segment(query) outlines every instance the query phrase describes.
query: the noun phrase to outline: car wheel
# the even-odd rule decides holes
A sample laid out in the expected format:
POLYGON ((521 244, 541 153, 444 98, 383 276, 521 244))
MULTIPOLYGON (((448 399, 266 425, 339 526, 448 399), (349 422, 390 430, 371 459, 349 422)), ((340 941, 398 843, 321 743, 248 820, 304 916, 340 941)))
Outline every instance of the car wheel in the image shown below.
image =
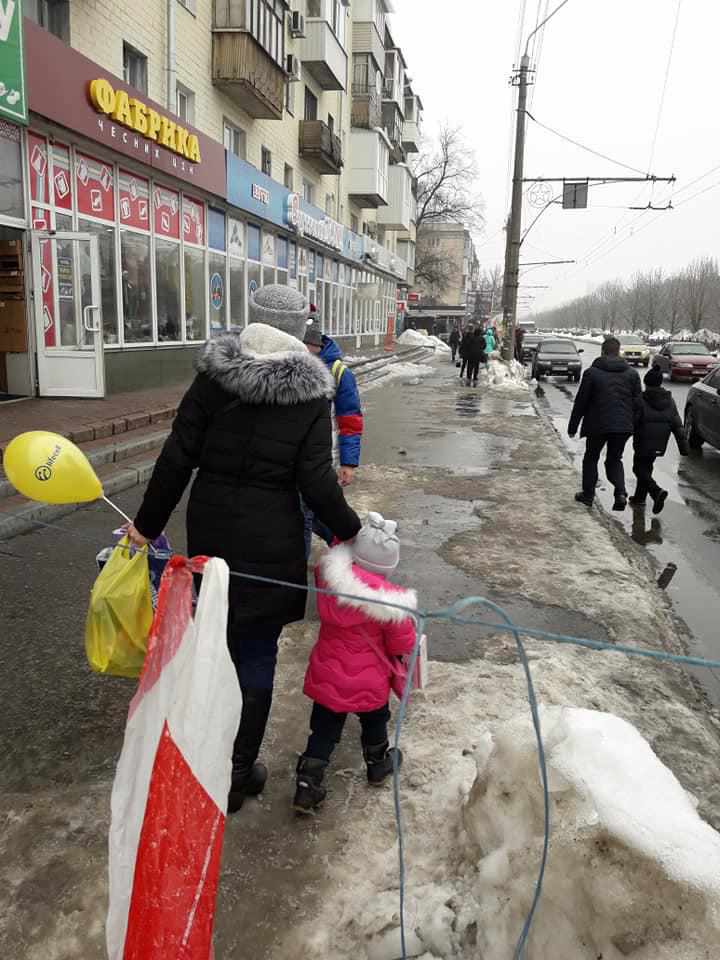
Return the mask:
POLYGON ((700 451, 703 445, 704 441, 696 426, 692 409, 686 409, 685 415, 684 430, 686 440, 688 445, 691 450, 700 451))

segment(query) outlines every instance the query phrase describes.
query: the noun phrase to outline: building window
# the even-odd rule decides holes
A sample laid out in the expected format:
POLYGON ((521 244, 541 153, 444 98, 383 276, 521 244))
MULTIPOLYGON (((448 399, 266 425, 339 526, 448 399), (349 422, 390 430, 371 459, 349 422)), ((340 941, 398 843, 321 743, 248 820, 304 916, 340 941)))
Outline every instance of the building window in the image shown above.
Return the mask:
POLYGON ((261 169, 263 173, 269 177, 272 177, 272 155, 270 150, 265 147, 261 147, 261 169))
POLYGON ((295 106, 295 91, 297 84, 293 82, 286 82, 286 99, 285 104, 286 110, 291 116, 295 116, 296 107, 295 106))
MULTIPOLYGON (((254 38, 280 67, 284 70, 285 66, 285 4, 280 0, 247 0, 247 4, 250 10, 250 32, 254 38)), ((241 26, 236 23, 238 15, 233 16, 232 11, 236 7, 241 10, 245 10, 245 3, 234 3, 227 0, 216 0, 216 24, 218 20, 217 13, 217 7, 231 8, 229 20, 232 26, 241 26)))
POLYGON ((303 197, 305 201, 311 204, 314 203, 314 186, 309 180, 303 179, 303 197))
POLYGON ((285 164, 284 171, 284 185, 289 191, 294 191, 294 171, 292 166, 285 164))
POLYGON ((359 231, 359 222, 356 216, 351 214, 350 220, 351 226, 351 231, 357 234, 359 231))
POLYGON ((70 17, 68 0, 25 0, 23 7, 23 14, 31 19, 49 32, 69 44, 70 39, 70 17))
POLYGON ((332 215, 334 206, 334 195, 330 194, 326 194, 325 203, 325 212, 330 216, 332 215))
POLYGON ((176 92, 176 114, 183 120, 190 124, 194 124, 195 120, 195 95, 193 91, 178 82, 176 92))
POLYGON ((223 126, 223 135, 224 145, 227 150, 242 159, 246 159, 246 134, 244 130, 225 120, 223 126))
POLYGON ((307 86, 305 89, 305 102, 304 119, 307 121, 315 121, 318 117, 318 102, 317 98, 307 86))
POLYGON ((121 242, 122 298, 124 321, 124 338, 126 343, 153 342, 150 240, 150 236, 132 232, 121 231, 121 242))
POLYGON ((147 57, 130 45, 124 42, 123 47, 123 78, 126 83, 147 94, 147 57))

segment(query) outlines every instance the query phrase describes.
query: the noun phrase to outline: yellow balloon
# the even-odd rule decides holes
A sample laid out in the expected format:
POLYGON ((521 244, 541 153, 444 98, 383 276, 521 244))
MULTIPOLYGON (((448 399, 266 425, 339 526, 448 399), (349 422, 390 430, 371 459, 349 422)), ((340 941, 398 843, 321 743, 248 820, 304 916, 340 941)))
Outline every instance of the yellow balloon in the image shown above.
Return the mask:
POLYGON ((93 501, 104 495, 102 486, 89 461, 79 448, 66 438, 54 433, 43 431, 32 431, 16 436, 6 448, 3 459, 3 468, 8 479, 18 492, 32 500, 56 504, 75 503, 93 501))

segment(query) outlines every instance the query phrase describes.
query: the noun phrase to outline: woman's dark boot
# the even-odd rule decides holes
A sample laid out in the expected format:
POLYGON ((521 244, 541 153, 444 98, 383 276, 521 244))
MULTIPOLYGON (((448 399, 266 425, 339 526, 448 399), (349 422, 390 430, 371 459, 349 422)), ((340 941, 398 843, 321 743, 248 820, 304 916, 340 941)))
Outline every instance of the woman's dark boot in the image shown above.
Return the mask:
POLYGON ((399 770, 402 764, 403 758, 402 752, 398 749, 390 748, 387 740, 381 744, 374 746, 363 746, 363 754, 367 767, 367 778, 370 786, 380 786, 393 774, 394 766, 394 758, 397 753, 397 765, 399 770))
POLYGON ((242 688, 243 704, 240 724, 233 748, 232 765, 232 778, 228 801, 228 813, 235 813, 241 808, 246 797, 259 795, 263 790, 269 773, 264 765, 256 762, 263 739, 272 702, 272 690, 249 688, 242 688))
POLYGON ((326 791, 322 786, 325 770, 328 765, 327 761, 309 757, 300 756, 297 767, 296 791, 292 806, 295 811, 302 814, 314 814, 316 810, 324 800, 326 796, 326 791))

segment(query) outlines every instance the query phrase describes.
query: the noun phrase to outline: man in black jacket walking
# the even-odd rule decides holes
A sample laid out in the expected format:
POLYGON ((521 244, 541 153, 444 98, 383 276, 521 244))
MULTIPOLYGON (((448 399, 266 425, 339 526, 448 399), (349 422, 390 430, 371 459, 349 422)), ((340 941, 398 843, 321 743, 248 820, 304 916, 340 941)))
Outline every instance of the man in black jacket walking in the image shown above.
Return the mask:
POLYGON ((636 492, 630 499, 631 506, 643 507, 649 494, 653 502, 653 514, 659 514, 663 509, 668 493, 659 486, 652 476, 656 458, 666 452, 670 436, 674 434, 681 455, 687 455, 688 449, 680 416, 671 393, 662 387, 663 375, 659 367, 653 366, 644 377, 646 389, 642 395, 642 419, 635 432, 633 471, 637 479, 636 492))
POLYGON ((640 420, 641 412, 641 385, 638 373, 619 357, 620 342, 612 336, 603 343, 602 354, 584 374, 573 407, 568 429, 570 437, 574 437, 582 420, 581 436, 586 437, 586 448, 583 464, 582 490, 574 499, 590 507, 593 502, 598 479, 598 462, 603 449, 607 447, 605 466, 608 480, 613 484, 615 495, 613 510, 623 511, 627 504, 624 469, 622 459, 625 446, 640 420))

